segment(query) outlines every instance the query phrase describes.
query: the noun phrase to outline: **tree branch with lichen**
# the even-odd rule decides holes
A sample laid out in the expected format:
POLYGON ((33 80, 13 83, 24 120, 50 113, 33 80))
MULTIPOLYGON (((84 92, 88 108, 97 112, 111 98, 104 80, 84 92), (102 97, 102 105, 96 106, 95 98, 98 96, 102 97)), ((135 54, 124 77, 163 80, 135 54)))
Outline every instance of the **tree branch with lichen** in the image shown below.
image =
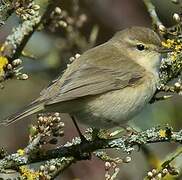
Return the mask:
MULTIPOLYGON (((151 0, 143 0, 144 4, 145 4, 150 16, 151 16, 152 22, 155 28, 154 28, 160 35, 162 39, 162 44, 164 47, 171 48, 172 52, 167 54, 167 57, 163 58, 163 59, 160 70, 160 84, 157 91, 155 95, 159 93, 160 92, 164 92, 168 93, 168 92, 181 94, 182 88, 180 76, 182 69, 182 57, 181 59, 182 53, 182 40, 180 34, 182 34, 181 27, 181 20, 180 16, 176 13, 173 14, 173 18, 176 24, 175 26, 171 27, 165 27, 158 17, 155 7, 152 3, 151 0), (174 84, 173 86, 167 84, 178 77, 179 78, 174 84)), ((155 100, 165 100, 166 98, 173 97, 171 96, 173 95, 169 96, 164 95, 164 96, 157 98, 154 97, 152 101, 153 103, 155 100)), ((179 4, 180 6, 180 2, 176 1, 175 3, 179 4)))
POLYGON ((4 25, 5 23, 5 22, 14 11, 14 6, 13 8, 12 2, 11 2, 8 0, 5 1, 1 0, 0 1, 0 27, 4 25))
POLYGON ((53 1, 47 1, 47 6, 45 10, 39 11, 40 7, 33 2, 35 1, 29 0, 31 1, 26 1, 22 4, 15 1, 16 7, 15 11, 17 15, 21 18, 22 22, 19 26, 13 29, 12 34, 9 35, 1 46, 0 51, 0 82, 13 77, 13 76, 17 76, 19 80, 20 79, 26 79, 29 77, 25 74, 22 74, 16 67, 21 64, 21 61, 17 58, 19 58, 26 44, 34 32, 39 26, 43 21, 46 21, 46 17, 48 18, 56 5, 53 1))
MULTIPOLYGON (((55 149, 47 150, 43 150, 43 146, 54 141, 50 139, 52 135, 61 134, 56 131, 60 131, 64 126, 61 121, 58 113, 52 115, 40 116, 38 121, 38 125, 33 127, 30 132, 30 140, 29 144, 26 148, 18 150, 15 154, 7 155, 0 160, 0 165, 1 173, 6 172, 7 169, 13 169, 17 170, 17 166, 21 175, 25 175, 22 171, 22 166, 25 172, 25 166, 23 165, 28 165, 32 163, 43 162, 38 171, 31 173, 35 173, 39 176, 50 176, 54 177, 64 170, 68 166, 77 161, 88 159, 91 157, 88 155, 93 153, 100 158, 98 150, 111 148, 114 149, 119 149, 127 154, 129 154, 135 150, 135 146, 142 146, 147 144, 163 142, 173 142, 181 144, 182 142, 182 131, 174 132, 171 128, 167 127, 163 129, 159 127, 153 128, 123 137, 117 138, 102 139, 96 138, 91 138, 93 137, 91 133, 87 133, 86 136, 88 141, 81 144, 80 138, 73 138, 72 142, 68 142, 64 145, 55 149)), ((105 154, 102 158, 103 160, 107 161, 109 160, 105 154)), ((125 161, 120 160, 120 163, 125 161)))

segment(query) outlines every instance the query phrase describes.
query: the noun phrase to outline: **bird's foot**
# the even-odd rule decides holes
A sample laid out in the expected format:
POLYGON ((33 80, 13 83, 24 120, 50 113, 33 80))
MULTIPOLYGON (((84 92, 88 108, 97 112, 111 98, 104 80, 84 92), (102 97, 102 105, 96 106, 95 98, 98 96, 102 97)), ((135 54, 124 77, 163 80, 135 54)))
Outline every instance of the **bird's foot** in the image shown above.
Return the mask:
POLYGON ((85 136, 81 134, 79 134, 80 140, 81 140, 81 144, 85 144, 89 142, 89 140, 87 140, 85 136))
POLYGON ((134 134, 138 134, 138 131, 132 127, 127 126, 126 128, 126 126, 124 127, 118 128, 114 130, 112 129, 98 129, 94 128, 92 132, 92 140, 107 139, 118 138, 116 137, 123 136, 130 136, 134 134))
POLYGON ((83 152, 81 149, 79 150, 78 151, 75 155, 74 157, 78 160, 90 160, 92 156, 91 152, 83 152))
POLYGON ((124 130, 121 131, 120 129, 114 131, 109 129, 93 129, 92 136, 92 140, 103 139, 109 139, 114 138, 124 130))
POLYGON ((137 130, 132 127, 128 126, 127 128, 126 126, 126 132, 130 135, 135 135, 133 134, 137 135, 139 133, 138 130, 137 130))
POLYGON ((130 126, 126 126, 121 128, 125 128, 124 129, 126 133, 125 135, 127 136, 136 135, 140 132, 139 131, 130 126))

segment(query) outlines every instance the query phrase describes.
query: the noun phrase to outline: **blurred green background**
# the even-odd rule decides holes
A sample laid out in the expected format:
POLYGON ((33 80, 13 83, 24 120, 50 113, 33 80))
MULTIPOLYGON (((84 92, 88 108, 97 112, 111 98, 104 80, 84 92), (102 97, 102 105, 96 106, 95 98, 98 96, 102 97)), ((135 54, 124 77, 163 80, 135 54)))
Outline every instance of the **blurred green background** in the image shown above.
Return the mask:
MULTIPOLYGON (((137 25, 151 27, 151 21, 144 5, 141 0, 130 1, 126 0, 80 0, 78 11, 72 10, 76 1, 70 0, 59 1, 58 3, 60 7, 68 12, 70 16, 74 16, 86 15, 86 20, 81 27, 74 29, 71 35, 61 28, 57 28, 53 33, 48 27, 43 31, 34 33, 26 47, 26 52, 35 55, 35 59, 22 57, 24 67, 23 71, 29 74, 29 79, 26 81, 10 80, 5 83, 5 89, 0 90, 0 117, 1 119, 17 111, 37 97, 42 89, 47 86, 50 81, 54 79, 65 69, 70 57, 75 55, 75 53, 81 53, 94 45, 89 39, 91 34, 98 33, 94 46, 104 42, 110 38, 116 31, 130 26, 137 25), (75 39, 80 39, 77 43, 75 39)), ((150 127, 159 125, 164 126, 168 124, 178 130, 182 128, 181 122, 182 118, 182 113, 181 109, 182 105, 182 97, 177 95, 168 100, 150 105, 148 105, 140 115, 130 122, 131 126, 136 126, 141 129, 145 129, 150 127)), ((36 120, 36 116, 32 116, 14 124, 9 127, 0 127, 0 145, 10 152, 15 152, 18 148, 22 148, 28 143, 28 127, 31 122, 36 120)), ((92 161, 82 161, 75 164, 65 171, 60 177, 65 180, 74 179, 89 180, 93 179, 98 180, 104 179, 104 163, 94 158, 92 161)), ((132 161, 128 164, 122 164, 120 168, 121 170, 118 179, 129 180, 139 180, 146 175, 150 168, 141 151, 139 152, 135 151, 132 155, 132 161)), ((173 4, 170 0, 153 0, 160 18, 165 25, 169 26, 173 24, 172 15, 175 12, 180 12, 181 10, 178 6, 173 4)), ((174 144, 158 144, 149 146, 161 159, 165 158, 168 153, 174 151, 178 145, 174 144)), ((0 44, 11 31, 13 27, 17 26, 18 22, 18 18, 12 15, 5 26, 0 29, 0 44)), ((62 115, 66 126, 65 131, 65 137, 61 139, 61 143, 71 139, 77 133, 72 123, 67 115, 62 115)), ((114 149, 109 153, 116 157, 114 149)), ((124 157, 125 155, 117 151, 117 155, 124 157)), ((39 1, 39 3, 44 3, 44 1, 39 1)), ((178 164, 180 167, 180 160, 178 164)))

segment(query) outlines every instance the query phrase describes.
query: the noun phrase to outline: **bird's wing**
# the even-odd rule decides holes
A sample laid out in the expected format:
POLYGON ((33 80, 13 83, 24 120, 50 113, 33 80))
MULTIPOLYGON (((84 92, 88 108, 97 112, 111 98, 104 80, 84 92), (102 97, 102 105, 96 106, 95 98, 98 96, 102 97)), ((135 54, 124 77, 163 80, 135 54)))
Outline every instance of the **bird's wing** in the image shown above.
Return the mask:
POLYGON ((46 102, 47 105, 65 101, 71 100, 82 97, 100 94, 109 91, 121 89, 126 87, 135 85, 141 82, 143 78, 145 73, 145 69, 133 61, 125 57, 124 53, 121 53, 116 47, 109 45, 105 44, 100 46, 86 52, 79 58, 74 61, 68 68, 60 79, 59 79, 48 88, 42 92, 41 96, 39 100, 43 99, 47 99, 46 102))

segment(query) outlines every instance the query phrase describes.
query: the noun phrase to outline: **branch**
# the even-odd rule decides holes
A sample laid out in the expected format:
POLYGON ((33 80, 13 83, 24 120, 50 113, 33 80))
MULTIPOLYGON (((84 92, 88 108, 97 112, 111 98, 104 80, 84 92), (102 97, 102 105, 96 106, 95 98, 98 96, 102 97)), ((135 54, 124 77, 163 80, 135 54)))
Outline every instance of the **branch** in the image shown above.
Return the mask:
MULTIPOLYGON (((20 56, 23 49, 30 38, 34 32, 44 20, 45 22, 47 17, 48 19, 51 12, 52 12, 55 6, 55 2, 50 0, 45 2, 48 3, 44 6, 46 6, 45 10, 42 10, 40 15, 39 9, 40 7, 34 3, 34 1, 28 2, 27 7, 23 7, 23 9, 19 7, 17 8, 16 12, 22 19, 22 23, 17 27, 13 29, 12 34, 10 34, 2 45, 0 49, 0 64, 1 64, 0 68, 6 69, 5 72, 1 69, 0 70, 0 82, 5 80, 15 75, 15 76, 20 74, 19 70, 13 69, 18 65, 16 62, 17 58, 20 56)), ((25 79, 27 78, 23 78, 21 79, 25 79)))
MULTIPOLYGON (((151 101, 152 102, 154 102, 160 100, 164 100, 168 98, 172 97, 172 95, 165 95, 161 97, 156 97, 156 96, 159 92, 172 93, 172 94, 176 93, 180 95, 182 91, 182 87, 180 75, 182 71, 182 40, 181 36, 182 32, 182 22, 180 17, 181 16, 176 13, 173 14, 173 18, 175 22, 176 25, 172 27, 167 28, 163 25, 158 16, 156 12, 155 6, 152 4, 151 0, 143 0, 144 3, 151 17, 153 23, 156 29, 163 39, 162 44, 165 47, 169 48, 173 50, 172 52, 167 54, 167 57, 163 58, 163 60, 160 69, 160 83, 157 90, 155 95, 151 101), (168 83, 177 78, 180 77, 179 78, 179 79, 169 86, 168 83)), ((176 2, 181 8, 181 3, 177 3, 177 0, 176 2)))
MULTIPOLYGON (((125 137, 113 139, 97 139, 89 140, 85 143, 81 143, 79 138, 76 138, 70 143, 65 144, 65 145, 55 149, 44 151, 39 151, 35 153, 30 153, 33 149, 29 147, 35 147, 35 145, 39 141, 40 136, 38 135, 31 144, 24 149, 22 153, 18 152, 7 156, 0 160, 0 168, 2 173, 6 169, 17 169, 17 167, 34 163, 47 161, 47 164, 55 165, 57 171, 62 171, 71 164, 76 161, 83 160, 89 158, 89 154, 101 149, 115 148, 119 149, 123 152, 130 153, 134 150, 134 146, 139 146, 147 144, 162 142, 169 142, 182 143, 182 131, 176 132, 172 131, 172 129, 168 127, 165 129, 158 128, 153 128, 125 137), (59 167, 55 164, 59 164, 59 167)), ((44 168, 40 169, 40 172, 44 172, 47 165, 44 165, 44 168)), ((55 175, 56 173, 52 173, 55 175)))
POLYGON ((13 12, 14 11, 14 7, 13 7, 11 2, 9 0, 5 1, 4 0, 0 0, 0 28, 3 24, 4 25, 5 22, 8 18, 13 12))
POLYGON ((155 28, 161 28, 159 29, 165 28, 161 21, 160 20, 156 12, 155 6, 152 4, 151 0, 143 0, 144 3, 148 11, 148 12, 150 15, 152 19, 152 22, 155 28))
POLYGON ((182 148, 180 148, 182 147, 178 148, 175 152, 170 154, 160 165, 157 169, 153 169, 153 170, 148 172, 146 177, 143 179, 145 180, 152 179, 150 180, 155 179, 161 179, 168 175, 177 176, 179 175, 179 171, 173 166, 171 165, 172 161, 173 161, 182 154, 182 148))

